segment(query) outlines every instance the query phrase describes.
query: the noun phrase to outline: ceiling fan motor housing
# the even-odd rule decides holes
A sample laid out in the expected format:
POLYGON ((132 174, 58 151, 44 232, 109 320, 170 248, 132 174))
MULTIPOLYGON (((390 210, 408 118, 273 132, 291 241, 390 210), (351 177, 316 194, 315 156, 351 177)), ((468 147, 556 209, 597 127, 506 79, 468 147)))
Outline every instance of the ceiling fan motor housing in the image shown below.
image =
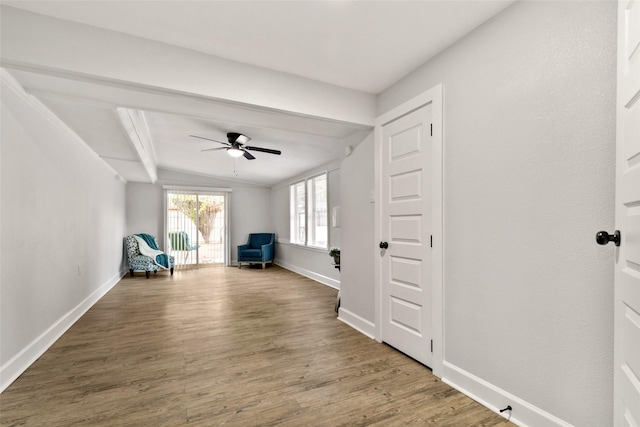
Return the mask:
POLYGON ((252 139, 242 134, 233 132, 229 132, 228 134, 227 132, 227 136, 229 143, 234 144, 234 143, 245 144, 252 139))

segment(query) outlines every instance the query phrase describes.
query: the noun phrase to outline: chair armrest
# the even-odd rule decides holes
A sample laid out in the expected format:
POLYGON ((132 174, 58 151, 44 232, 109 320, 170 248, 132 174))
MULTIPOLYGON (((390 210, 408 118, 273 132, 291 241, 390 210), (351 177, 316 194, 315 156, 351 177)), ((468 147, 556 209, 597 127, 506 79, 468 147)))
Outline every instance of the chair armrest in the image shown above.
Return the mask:
POLYGON ((238 251, 240 251, 244 250, 249 249, 250 245, 248 244, 244 244, 242 245, 238 245, 238 251))
POLYGON ((261 249, 262 251, 262 260, 264 261, 268 261, 273 260, 274 256, 274 244, 272 243, 268 243, 270 244, 262 245, 261 249))

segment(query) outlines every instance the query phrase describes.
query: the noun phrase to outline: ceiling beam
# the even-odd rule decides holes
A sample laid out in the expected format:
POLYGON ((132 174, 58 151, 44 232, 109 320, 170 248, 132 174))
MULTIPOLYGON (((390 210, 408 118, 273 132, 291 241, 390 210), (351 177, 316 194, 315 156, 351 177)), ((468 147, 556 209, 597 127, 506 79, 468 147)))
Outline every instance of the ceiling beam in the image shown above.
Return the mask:
POLYGON ((130 141, 139 157, 142 164, 151 182, 154 183, 157 181, 157 167, 155 155, 151 138, 144 118, 144 114, 142 111, 123 108, 117 108, 117 112, 124 129, 130 141))
POLYGON ((1 39, 0 59, 3 67, 16 68, 59 76, 73 74, 87 76, 105 82, 110 81, 157 88, 282 111, 371 126, 375 117, 376 95, 345 88, 281 72, 244 64, 154 41, 33 13, 0 5, 1 39))

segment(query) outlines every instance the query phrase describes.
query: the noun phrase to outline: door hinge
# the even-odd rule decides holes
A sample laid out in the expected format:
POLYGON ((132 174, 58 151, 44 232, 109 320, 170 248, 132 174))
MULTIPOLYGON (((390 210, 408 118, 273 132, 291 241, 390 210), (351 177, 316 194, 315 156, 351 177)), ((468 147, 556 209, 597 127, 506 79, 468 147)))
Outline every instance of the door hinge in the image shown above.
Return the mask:
POLYGON ((430 136, 433 136, 433 124, 430 124, 430 136))
POLYGON ((431 353, 433 353, 433 340, 430 341, 431 349, 431 353))

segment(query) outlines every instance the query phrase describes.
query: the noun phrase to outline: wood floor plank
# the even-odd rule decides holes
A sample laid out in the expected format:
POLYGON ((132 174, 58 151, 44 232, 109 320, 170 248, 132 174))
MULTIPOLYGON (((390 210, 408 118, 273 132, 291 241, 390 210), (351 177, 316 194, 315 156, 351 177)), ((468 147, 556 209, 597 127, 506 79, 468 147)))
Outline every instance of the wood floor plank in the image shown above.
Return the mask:
POLYGON ((0 396, 0 422, 2 426, 384 426, 428 425, 433 426, 507 426, 511 423, 441 382, 430 370, 388 346, 369 339, 336 319, 333 309, 337 291, 276 266, 263 269, 214 267, 176 271, 175 276, 164 275, 125 277, 0 396))

